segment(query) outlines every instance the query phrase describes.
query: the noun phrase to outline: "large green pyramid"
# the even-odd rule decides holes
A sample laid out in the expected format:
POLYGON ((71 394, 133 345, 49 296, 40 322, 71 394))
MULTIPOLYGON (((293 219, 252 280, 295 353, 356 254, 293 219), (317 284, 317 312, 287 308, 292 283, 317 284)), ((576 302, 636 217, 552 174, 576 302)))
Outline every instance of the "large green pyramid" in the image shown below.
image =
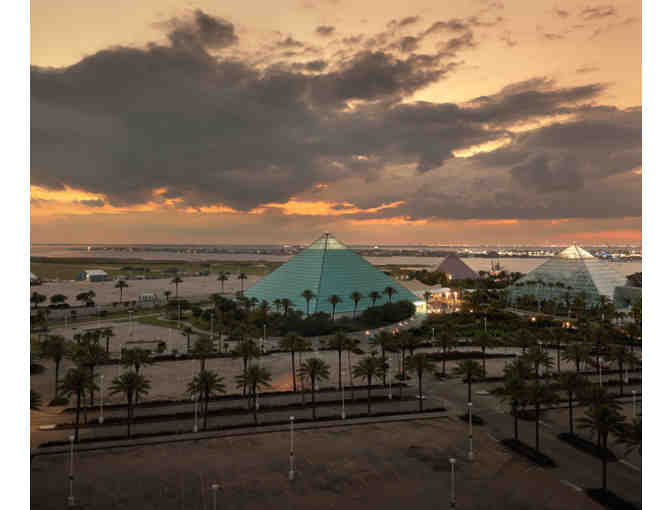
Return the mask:
POLYGON ((376 302, 376 307, 388 302, 388 296, 383 292, 386 287, 393 287, 398 292, 392 295, 392 302, 404 300, 412 302, 421 301, 406 288, 376 268, 359 255, 350 250, 328 233, 325 234, 263 279, 244 292, 246 297, 266 301, 272 304, 277 299, 289 298, 293 303, 295 309, 306 311, 306 301, 301 293, 308 289, 316 295, 309 303, 310 314, 324 312, 331 314, 332 308, 329 297, 337 294, 343 301, 336 306, 336 313, 353 313, 355 306, 350 297, 353 292, 358 291, 362 296, 357 307, 358 313, 372 306, 372 300, 368 297, 371 291, 377 291, 382 295, 376 302))
POLYGON ((615 288, 626 285, 626 278, 613 267, 613 263, 603 261, 594 257, 579 246, 572 245, 548 260, 520 279, 513 285, 509 287, 510 296, 513 302, 519 297, 530 294, 539 300, 563 300, 567 294, 573 298, 579 295, 585 295, 587 306, 595 306, 599 304, 601 294, 614 300, 615 288))

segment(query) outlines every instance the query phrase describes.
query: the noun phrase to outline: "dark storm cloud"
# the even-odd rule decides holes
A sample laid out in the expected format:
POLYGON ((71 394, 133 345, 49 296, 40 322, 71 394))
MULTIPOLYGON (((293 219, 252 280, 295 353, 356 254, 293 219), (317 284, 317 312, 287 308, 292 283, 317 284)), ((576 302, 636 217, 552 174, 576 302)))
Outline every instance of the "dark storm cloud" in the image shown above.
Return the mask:
POLYGON ((89 207, 99 208, 97 207, 102 207, 106 204, 103 200, 99 199, 95 199, 91 200, 81 200, 76 203, 89 207))
MULTIPOLYGON (((492 95, 477 98, 467 104, 408 102, 409 96, 457 71, 457 64, 446 61, 444 52, 469 48, 471 29, 453 24, 453 33, 438 53, 400 55, 385 51, 363 49, 361 41, 352 43, 358 51, 339 60, 322 58, 304 62, 275 63, 263 68, 242 58, 216 57, 207 50, 234 42, 196 16, 170 25, 170 45, 151 44, 144 48, 117 47, 95 53, 68 67, 56 69, 31 68, 31 184, 54 189, 70 187, 104 195, 104 203, 116 206, 179 198, 176 207, 199 207, 221 204, 245 211, 270 202, 278 203, 326 184, 324 198, 341 202, 345 197, 329 194, 350 179, 359 179, 377 189, 370 198, 360 197, 352 202, 367 207, 403 200, 407 203, 399 210, 411 217, 508 217, 515 212, 531 215, 543 205, 543 214, 562 211, 563 191, 604 193, 592 187, 595 180, 608 179, 641 160, 641 112, 583 105, 594 101, 605 88, 599 84, 562 88, 544 77, 513 84, 492 95), (577 118, 566 126, 552 125, 516 136, 507 129, 513 124, 558 114, 571 114, 577 118), (505 148, 465 160, 454 157, 457 150, 508 138, 513 142, 505 148), (389 179, 388 168, 397 165, 414 167, 414 177, 389 179), (173 36, 178 30, 192 38, 173 36), (449 42, 467 36, 461 44, 449 42)), ((610 185, 614 204, 622 203, 616 184, 610 185)), ((384 209, 381 216, 399 214, 398 209, 384 209)))
POLYGON ((330 26, 322 25, 323 26, 318 26, 315 31, 319 35, 324 36, 328 36, 332 35, 335 29, 335 27, 334 26, 330 26))
POLYGON ((168 23, 173 27, 168 36, 174 46, 199 47, 216 49, 228 47, 238 42, 238 38, 235 32, 234 25, 223 19, 214 17, 207 14, 200 10, 196 10, 193 14, 193 18, 185 21, 175 19, 168 23))

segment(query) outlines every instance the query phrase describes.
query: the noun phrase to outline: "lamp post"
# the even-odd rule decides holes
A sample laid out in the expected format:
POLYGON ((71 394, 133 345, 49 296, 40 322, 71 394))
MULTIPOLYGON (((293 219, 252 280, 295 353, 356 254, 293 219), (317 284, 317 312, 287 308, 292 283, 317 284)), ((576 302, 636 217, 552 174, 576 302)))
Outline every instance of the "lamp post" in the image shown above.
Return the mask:
POLYGON ((449 460, 451 467, 451 500, 450 502, 451 508, 456 508, 455 487, 455 467, 456 459, 454 458, 450 458, 449 460))
POLYGON ((213 509, 216 510, 217 508, 217 493, 220 488, 220 484, 215 483, 211 485, 211 489, 213 492, 213 509))
POLYGON ((198 417, 197 400, 197 396, 195 393, 191 396, 194 402, 194 422, 193 431, 194 433, 198 432, 198 426, 197 421, 198 417))
POLYGON ((103 424, 104 420, 103 412, 103 408, 104 380, 104 376, 102 373, 100 376, 100 413, 98 421, 99 421, 99 424, 103 424))
POLYGON ((75 439, 74 435, 70 435, 69 437, 71 449, 70 447, 70 462, 69 483, 69 487, 68 506, 72 508, 75 504, 75 501, 73 493, 73 483, 74 477, 73 473, 74 465, 74 439, 75 439))
POLYGON ((468 458, 471 462, 473 459, 473 441, 472 418, 472 402, 468 402, 467 406, 468 406, 469 433, 469 447, 468 458))
POLYGON ((290 416, 290 462, 289 479, 290 481, 294 480, 295 473, 294 466, 294 416, 290 416))
POLYGON ((599 376, 599 382, 601 388, 602 386, 602 366, 601 357, 598 357, 599 376))
POLYGON ((392 398, 392 391, 391 387, 392 383, 392 379, 390 370, 390 366, 392 359, 390 356, 390 363, 387 364, 386 369, 386 373, 388 381, 388 399, 391 400, 392 398))

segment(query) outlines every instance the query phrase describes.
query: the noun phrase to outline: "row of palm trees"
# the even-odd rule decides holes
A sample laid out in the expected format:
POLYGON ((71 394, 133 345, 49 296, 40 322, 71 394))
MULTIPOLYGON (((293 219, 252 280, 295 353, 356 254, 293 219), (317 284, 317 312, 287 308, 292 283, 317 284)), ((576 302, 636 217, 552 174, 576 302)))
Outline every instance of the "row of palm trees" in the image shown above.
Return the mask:
MULTIPOLYGON (((367 296, 372 302, 372 306, 375 306, 376 301, 384 295, 388 295, 388 303, 391 303, 393 295, 397 294, 398 292, 393 286, 388 286, 383 289, 383 295, 378 291, 371 291, 367 296)), ((310 316, 310 301, 319 297, 310 289, 306 289, 300 294, 306 301, 306 316, 310 316)), ((354 302, 353 317, 356 315, 358 304, 365 296, 360 291, 353 291, 348 298, 354 302)), ((332 306, 332 320, 335 320, 335 310, 337 305, 343 302, 342 296, 334 295, 329 296, 328 301, 332 306)), ((280 305, 284 306, 284 300, 275 300, 274 303, 276 306, 280 305)), ((290 300, 286 300, 289 301, 289 305, 293 305, 290 300)), ((287 312, 287 308, 285 308, 285 315, 287 312)))

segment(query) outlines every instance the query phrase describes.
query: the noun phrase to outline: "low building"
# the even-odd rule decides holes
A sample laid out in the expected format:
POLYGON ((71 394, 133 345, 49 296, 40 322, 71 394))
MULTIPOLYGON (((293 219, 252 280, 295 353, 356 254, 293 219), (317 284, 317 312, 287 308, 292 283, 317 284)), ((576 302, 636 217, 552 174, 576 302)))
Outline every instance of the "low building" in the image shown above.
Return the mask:
POLYGON ((78 275, 77 280, 94 282, 99 281, 104 281, 108 280, 108 275, 105 271, 98 269, 88 269, 83 271, 78 275))
POLYGON ((147 303, 159 301, 155 293, 143 293, 138 297, 137 301, 141 303, 147 303))

